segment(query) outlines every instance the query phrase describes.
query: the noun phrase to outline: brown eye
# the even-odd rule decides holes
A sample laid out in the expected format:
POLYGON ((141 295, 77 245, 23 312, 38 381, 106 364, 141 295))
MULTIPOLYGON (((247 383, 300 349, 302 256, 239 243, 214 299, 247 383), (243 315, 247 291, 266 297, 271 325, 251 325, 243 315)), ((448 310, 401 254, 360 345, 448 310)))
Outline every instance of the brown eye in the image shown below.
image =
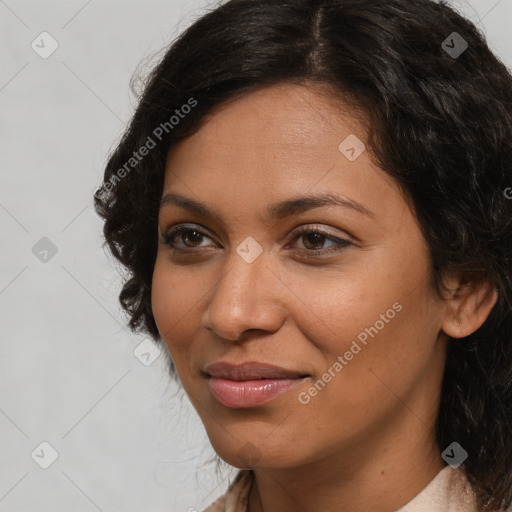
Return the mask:
POLYGON ((195 246, 195 244, 200 242, 202 238, 203 235, 199 232, 195 230, 187 230, 181 232, 181 240, 187 245, 195 246))
POLYGON ((305 247, 312 250, 319 249, 325 242, 326 236, 320 233, 316 232, 310 232, 305 234, 301 235, 302 240, 303 239, 305 247), (320 247, 316 246, 320 245, 320 247))
POLYGON ((205 239, 212 239, 200 230, 194 227, 188 227, 183 225, 181 226, 177 226, 171 229, 162 237, 162 241, 172 249, 177 250, 190 248, 190 249, 202 247, 201 242, 205 239))
POLYGON ((295 254, 300 257, 319 256, 325 256, 332 255, 341 250, 349 246, 353 245, 350 241, 336 236, 329 232, 325 232, 319 229, 314 229, 310 226, 300 230, 293 240, 295 247, 297 247, 296 242, 301 240, 303 247, 298 246, 299 251, 295 251, 295 254), (330 242, 330 246, 324 247, 325 242, 330 242))

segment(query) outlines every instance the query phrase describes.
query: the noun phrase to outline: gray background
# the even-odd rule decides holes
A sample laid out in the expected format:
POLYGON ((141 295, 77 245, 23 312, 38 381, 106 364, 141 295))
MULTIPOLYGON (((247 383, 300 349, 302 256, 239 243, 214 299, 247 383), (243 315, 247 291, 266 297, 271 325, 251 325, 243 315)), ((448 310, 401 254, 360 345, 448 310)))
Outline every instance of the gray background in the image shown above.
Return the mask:
MULTIPOLYGON (((111 258, 102 248, 101 223, 92 209, 91 196, 101 178, 108 151, 116 144, 136 104, 129 90, 129 79, 141 63, 166 45, 213 2, 176 0, 122 1, 118 0, 42 1, 0 0, 0 115, 1 173, 0 204, 1 238, 0 309, 2 341, 0 351, 0 511, 186 511, 201 510, 224 491, 234 471, 224 467, 217 477, 211 459, 214 453, 194 409, 166 374, 164 354, 151 353, 137 358, 133 352, 145 339, 134 335, 124 327, 126 319, 116 301, 122 279, 111 258), (60 46, 45 60, 30 46, 34 39, 40 53, 51 49, 51 40, 39 37, 46 30, 60 46), (52 462, 52 449, 40 443, 48 442, 59 455, 47 469, 41 467, 52 462)), ((493 50, 512 68, 512 0, 467 0, 452 2, 484 31, 493 50)), ((139 350, 147 354, 144 344, 139 350)))

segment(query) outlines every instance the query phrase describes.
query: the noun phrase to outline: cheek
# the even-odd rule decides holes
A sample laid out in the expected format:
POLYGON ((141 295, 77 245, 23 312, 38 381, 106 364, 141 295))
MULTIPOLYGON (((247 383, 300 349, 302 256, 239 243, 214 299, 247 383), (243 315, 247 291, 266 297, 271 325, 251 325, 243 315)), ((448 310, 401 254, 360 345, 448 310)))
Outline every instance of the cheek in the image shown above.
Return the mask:
POLYGON ((331 358, 341 355, 350 348, 351 342, 361 334, 360 338, 364 343, 366 328, 370 328, 377 322, 378 331, 385 331, 397 315, 393 305, 401 294, 392 284, 392 277, 360 268, 355 271, 340 271, 336 274, 330 273, 320 273, 289 276, 290 286, 295 296, 300 297, 294 316, 296 324, 305 337, 327 356, 331 358), (382 321, 380 315, 385 315, 382 321))
POLYGON ((326 356, 327 367, 336 375, 325 396, 327 401, 344 404, 343 410, 353 407, 362 413, 361 419, 364 423, 365 415, 379 414, 394 407, 402 399, 406 399, 426 377, 430 368, 437 370, 436 353, 438 327, 435 319, 438 312, 435 305, 430 306, 428 300, 428 290, 418 290, 406 296, 391 293, 362 310, 353 310, 351 315, 344 316, 338 323, 338 332, 341 332, 338 343, 322 346, 326 356), (335 360, 340 363, 334 368, 335 360))
POLYGON ((159 255, 154 268, 152 287, 152 309, 156 324, 162 337, 168 346, 174 360, 188 345, 185 340, 191 340, 193 326, 198 322, 190 320, 194 314, 194 306, 200 299, 198 287, 190 286, 189 281, 183 280, 179 272, 173 272, 165 262, 163 257, 159 255))
POLYGON ((294 317, 299 329, 322 357, 322 366, 336 375, 332 389, 336 388, 337 400, 349 390, 350 400, 361 402, 369 400, 369 390, 374 390, 373 395, 392 394, 385 386, 386 381, 394 389, 406 391, 412 385, 415 378, 422 374, 431 360, 439 330, 440 304, 433 299, 428 283, 428 267, 426 259, 424 265, 376 265, 377 270, 340 274, 335 287, 332 280, 327 277, 316 279, 314 288, 306 279, 296 284, 298 289, 317 290, 306 300, 308 313, 294 317))

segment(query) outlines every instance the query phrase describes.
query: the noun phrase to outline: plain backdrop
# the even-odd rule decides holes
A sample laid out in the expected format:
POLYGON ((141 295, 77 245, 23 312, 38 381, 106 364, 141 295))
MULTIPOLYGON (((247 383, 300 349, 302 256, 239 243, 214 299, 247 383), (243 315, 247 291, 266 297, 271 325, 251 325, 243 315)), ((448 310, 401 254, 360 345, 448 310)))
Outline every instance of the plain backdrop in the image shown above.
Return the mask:
MULTIPOLYGON (((92 207, 92 193, 101 180, 107 155, 120 136, 136 105, 128 84, 140 63, 164 47, 215 2, 174 0, 82 0, 78 1, 0 0, 0 173, 0 204, 1 250, 0 297, 1 338, 0 361, 0 512, 165 511, 172 512, 202 510, 226 489, 235 471, 225 468, 216 476, 212 450, 195 410, 166 373, 165 358, 128 330, 117 300, 122 278, 110 256, 102 248, 101 224, 92 207)), ((490 47, 512 68, 512 0, 458 0, 453 4, 487 35, 490 47)))

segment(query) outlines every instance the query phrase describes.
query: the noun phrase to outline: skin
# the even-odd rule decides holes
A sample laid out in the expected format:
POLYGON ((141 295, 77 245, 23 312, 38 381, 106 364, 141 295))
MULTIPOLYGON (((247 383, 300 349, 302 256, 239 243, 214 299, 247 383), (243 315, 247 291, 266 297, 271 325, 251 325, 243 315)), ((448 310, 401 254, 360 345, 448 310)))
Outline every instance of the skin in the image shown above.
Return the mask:
MULTIPOLYGON (((152 307, 159 330, 169 348, 181 382, 202 420, 215 451, 233 467, 254 468, 255 482, 249 501, 249 512, 343 511, 392 512, 411 500, 446 466, 434 436, 448 336, 467 336, 482 324, 496 300, 495 292, 487 286, 461 289, 442 300, 431 287, 429 251, 415 217, 394 180, 373 163, 367 150, 351 162, 337 148, 350 133, 365 141, 366 130, 358 119, 316 87, 281 84, 250 93, 215 110, 197 133, 174 146, 168 155, 163 195, 177 193, 206 204, 219 218, 203 216, 169 203, 161 207, 158 226, 160 238, 174 225, 186 223, 205 234, 201 237, 174 237, 176 254, 160 239, 152 287, 152 307), (311 375, 303 384, 261 407, 237 409, 228 408, 212 398, 202 369, 217 360, 266 362, 311 375), (370 217, 350 208, 324 206, 273 221, 264 218, 267 206, 300 195, 330 193, 355 201, 371 212, 370 217), (349 348, 360 333, 376 323, 396 302, 403 307, 353 358, 306 404, 299 403, 298 394, 309 389, 349 348), (338 246, 338 241, 295 234, 301 225, 351 242, 343 250, 315 257, 313 252, 338 246), (235 250, 250 235, 264 250, 251 264, 242 259, 235 250)), ((446 276, 456 291, 456 276, 446 276)))

